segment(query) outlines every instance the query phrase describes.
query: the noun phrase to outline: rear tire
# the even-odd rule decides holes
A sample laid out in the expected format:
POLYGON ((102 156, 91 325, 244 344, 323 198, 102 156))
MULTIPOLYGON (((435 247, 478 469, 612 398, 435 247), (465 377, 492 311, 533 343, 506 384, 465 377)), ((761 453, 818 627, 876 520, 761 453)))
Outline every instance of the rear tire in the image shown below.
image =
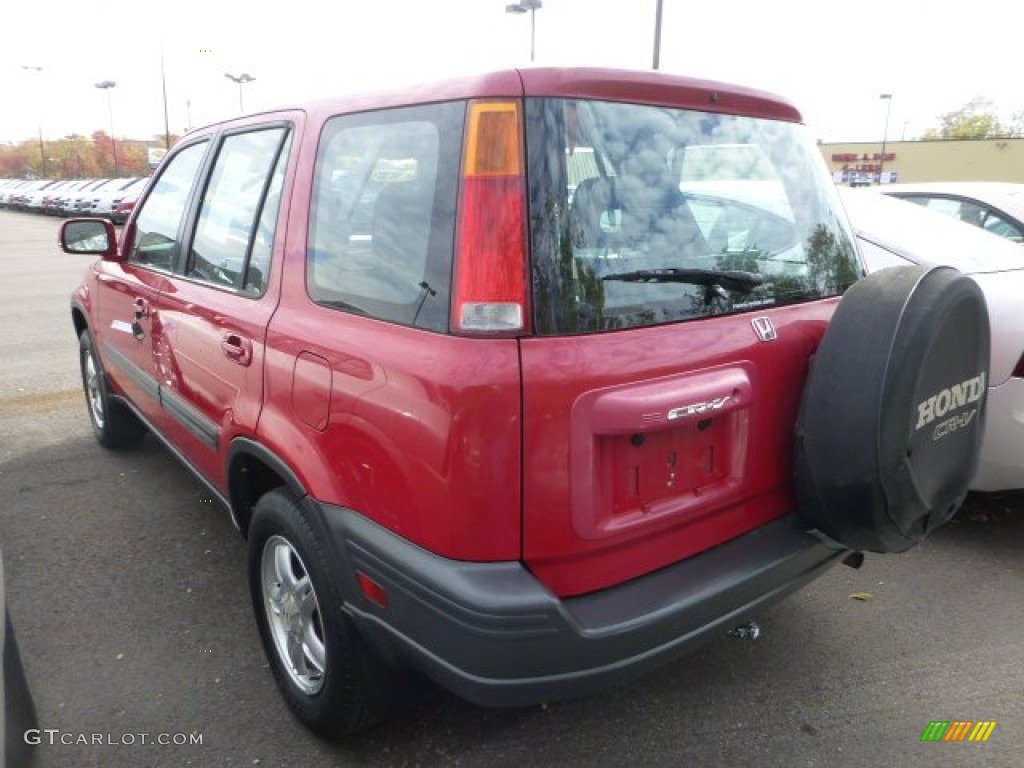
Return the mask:
POLYGON ((280 488, 264 494, 255 507, 248 540, 248 575, 254 611, 264 649, 277 685, 294 715, 308 728, 323 738, 337 739, 357 733, 376 723, 401 698, 399 671, 387 665, 372 652, 345 613, 336 574, 329 568, 325 542, 317 535, 309 512, 290 491, 280 488))
POLYGON ((90 332, 87 328, 79 336, 80 346, 79 359, 87 410, 94 435, 101 445, 111 450, 119 450, 137 446, 145 434, 145 427, 129 409, 110 395, 107 379, 94 346, 90 332))

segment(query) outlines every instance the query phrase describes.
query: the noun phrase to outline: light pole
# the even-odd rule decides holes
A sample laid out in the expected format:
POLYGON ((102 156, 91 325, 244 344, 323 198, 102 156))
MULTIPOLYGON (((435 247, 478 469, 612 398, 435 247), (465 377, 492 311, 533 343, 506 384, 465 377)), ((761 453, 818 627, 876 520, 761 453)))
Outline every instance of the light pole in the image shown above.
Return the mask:
MULTIPOLYGON (((42 120, 41 115, 38 124, 38 134, 40 154, 40 177, 46 178, 46 164, 44 143, 43 139, 42 120)), ((28 72, 43 73, 43 68, 36 66, 22 65, 22 69, 28 72)), ((43 98, 41 102, 45 101, 43 98)))
POLYGON ((78 147, 78 139, 81 137, 74 133, 65 136, 65 140, 69 142, 74 159, 74 178, 81 178, 82 174, 82 165, 81 158, 78 147))
POLYGON ((523 14, 529 11, 531 16, 531 38, 530 59, 531 63, 535 61, 535 11, 543 7, 543 0, 519 0, 519 2, 514 4, 508 4, 505 9, 507 13, 519 15, 523 14))
POLYGON ((109 80, 105 80, 95 84, 96 88, 106 91, 108 103, 108 115, 111 129, 110 134, 113 163, 113 175, 116 179, 119 174, 116 147, 116 141, 114 137, 114 126, 112 112, 112 105, 111 90, 116 86, 116 82, 109 80))
POLYGON ((169 150, 170 146, 169 131, 169 122, 167 98, 166 79, 165 71, 163 46, 161 44, 161 77, 165 131, 165 149, 169 150))
POLYGON ((653 69, 659 69, 660 59, 661 36, 662 20, 663 0, 657 0, 656 8, 654 46, 653 61, 653 69))
POLYGON ((226 72, 224 76, 239 85, 239 111, 244 113, 243 100, 243 86, 248 83, 253 82, 255 78, 246 73, 236 76, 226 72))
POLYGON ((884 126, 881 153, 879 165, 879 184, 882 183, 887 141, 887 133, 891 108, 892 94, 881 94, 879 98, 887 102, 885 125, 884 126))

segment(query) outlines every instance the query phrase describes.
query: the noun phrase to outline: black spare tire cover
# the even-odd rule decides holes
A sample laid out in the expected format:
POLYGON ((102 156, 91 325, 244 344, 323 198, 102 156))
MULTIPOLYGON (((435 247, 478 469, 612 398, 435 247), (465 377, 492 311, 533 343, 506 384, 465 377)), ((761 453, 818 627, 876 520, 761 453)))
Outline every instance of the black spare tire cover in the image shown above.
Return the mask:
POLYGON ((878 271, 853 285, 843 297, 815 355, 797 421, 795 472, 798 511, 805 523, 850 548, 879 552, 903 552, 951 517, 962 504, 976 469, 983 429, 990 351, 990 334, 986 302, 977 283, 950 267, 901 266, 878 271))

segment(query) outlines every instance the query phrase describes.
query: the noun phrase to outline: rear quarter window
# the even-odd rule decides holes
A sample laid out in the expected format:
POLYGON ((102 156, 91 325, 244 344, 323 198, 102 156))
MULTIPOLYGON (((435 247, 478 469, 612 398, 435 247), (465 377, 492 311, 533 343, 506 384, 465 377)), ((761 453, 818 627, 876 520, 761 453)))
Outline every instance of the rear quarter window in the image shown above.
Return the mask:
POLYGON ((456 196, 465 108, 463 101, 335 117, 325 125, 317 161, 307 265, 307 290, 313 302, 393 322, 445 332, 448 326, 456 196))

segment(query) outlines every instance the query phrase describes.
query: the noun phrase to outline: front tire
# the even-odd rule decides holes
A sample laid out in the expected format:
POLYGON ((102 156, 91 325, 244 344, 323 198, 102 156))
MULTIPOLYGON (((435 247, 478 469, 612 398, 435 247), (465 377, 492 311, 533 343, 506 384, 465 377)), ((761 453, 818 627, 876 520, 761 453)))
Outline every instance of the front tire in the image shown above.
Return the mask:
POLYGON ((87 328, 79 335, 80 347, 79 356, 83 387, 90 422, 95 438, 105 447, 114 451, 137 446, 145 434, 145 427, 129 409, 110 396, 106 375, 99 360, 90 332, 87 328))
POLYGON ((276 682, 290 709, 305 726, 322 737, 336 739, 351 735, 373 725, 390 706, 398 671, 390 668, 372 652, 344 612, 336 574, 329 570, 326 543, 317 535, 309 512, 288 490, 278 488, 262 496, 255 507, 248 540, 248 572, 253 607, 263 646, 276 682))

